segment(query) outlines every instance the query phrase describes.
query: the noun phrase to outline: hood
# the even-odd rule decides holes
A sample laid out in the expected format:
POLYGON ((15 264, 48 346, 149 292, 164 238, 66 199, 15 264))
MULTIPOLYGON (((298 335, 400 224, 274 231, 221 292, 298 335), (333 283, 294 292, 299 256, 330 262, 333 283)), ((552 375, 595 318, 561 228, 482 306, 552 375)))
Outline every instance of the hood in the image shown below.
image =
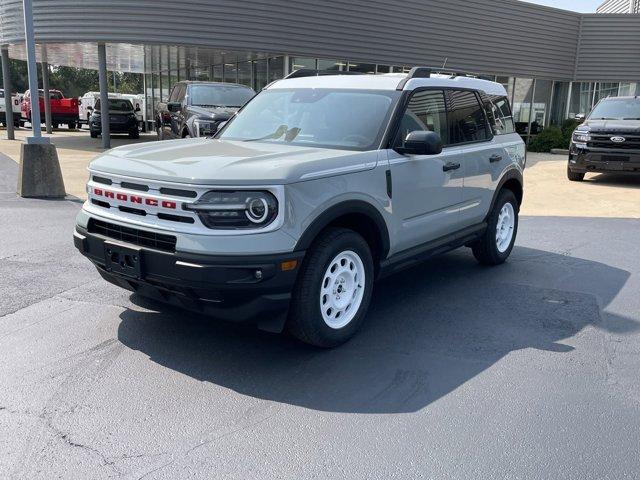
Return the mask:
POLYGON ((263 143, 194 138, 122 146, 104 153, 93 160, 88 168, 93 171, 168 182, 198 184, 236 185, 285 184, 348 172, 354 172, 374 168, 377 162, 378 151, 363 152, 263 143))
POLYGON ((580 126, 587 126, 592 132, 615 133, 640 133, 640 120, 587 120, 580 126))
POLYGON ((204 107, 193 105, 191 105, 186 108, 190 114, 201 118, 206 118, 216 120, 227 120, 237 112, 238 108, 232 107, 204 107))

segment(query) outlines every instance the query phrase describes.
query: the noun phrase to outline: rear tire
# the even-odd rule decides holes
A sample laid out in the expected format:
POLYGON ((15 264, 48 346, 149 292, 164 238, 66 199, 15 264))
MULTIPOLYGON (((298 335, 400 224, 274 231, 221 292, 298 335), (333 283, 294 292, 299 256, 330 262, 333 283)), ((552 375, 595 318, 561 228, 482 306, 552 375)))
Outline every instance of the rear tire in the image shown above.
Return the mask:
POLYGON ((357 331, 363 322, 371 299, 374 273, 373 260, 369 246, 362 236, 351 230, 343 228, 329 228, 318 237, 308 251, 294 288, 288 316, 287 328, 290 333, 301 341, 318 347, 329 348, 337 346, 349 340, 357 331))
POLYGON ((139 131, 137 130, 133 131, 132 130, 129 134, 129 138, 132 139, 139 139, 139 131))
POLYGON ((567 176, 570 181, 574 181, 579 182, 584 180, 585 174, 586 173, 579 172, 575 172, 570 169, 570 167, 567 167, 567 176))
POLYGON ((91 138, 96 138, 98 137, 98 133, 93 131, 90 131, 90 134, 91 138))
POLYGON ((472 245, 472 251, 475 258, 483 265, 498 265, 503 263, 509 256, 513 248, 517 234, 518 224, 518 203, 513 191, 506 189, 502 189, 499 193, 493 208, 487 219, 487 228, 483 235, 476 243, 472 245))

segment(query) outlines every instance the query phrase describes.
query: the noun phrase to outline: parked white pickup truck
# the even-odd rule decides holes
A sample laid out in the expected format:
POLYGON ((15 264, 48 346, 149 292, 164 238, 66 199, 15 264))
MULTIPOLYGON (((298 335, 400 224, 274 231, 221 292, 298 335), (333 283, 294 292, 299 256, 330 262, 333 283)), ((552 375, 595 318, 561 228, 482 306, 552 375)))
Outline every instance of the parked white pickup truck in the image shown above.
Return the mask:
MULTIPOLYGON (((12 96, 12 113, 14 126, 18 127, 20 119, 20 102, 17 96, 12 96)), ((5 93, 3 89, 0 89, 0 122, 3 126, 7 126, 7 117, 5 109, 5 93)))

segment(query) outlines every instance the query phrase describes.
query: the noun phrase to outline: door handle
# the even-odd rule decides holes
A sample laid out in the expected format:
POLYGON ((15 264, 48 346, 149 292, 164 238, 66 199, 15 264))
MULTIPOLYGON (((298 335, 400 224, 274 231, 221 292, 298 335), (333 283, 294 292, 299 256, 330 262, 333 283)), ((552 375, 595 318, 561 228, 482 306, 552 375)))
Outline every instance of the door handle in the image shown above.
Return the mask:
POLYGON ((443 165, 443 171, 446 172, 459 169, 461 165, 460 163, 456 163, 450 162, 443 165))
POLYGON ((502 155, 497 154, 493 154, 489 159, 490 163, 494 163, 499 162, 503 159, 502 155))

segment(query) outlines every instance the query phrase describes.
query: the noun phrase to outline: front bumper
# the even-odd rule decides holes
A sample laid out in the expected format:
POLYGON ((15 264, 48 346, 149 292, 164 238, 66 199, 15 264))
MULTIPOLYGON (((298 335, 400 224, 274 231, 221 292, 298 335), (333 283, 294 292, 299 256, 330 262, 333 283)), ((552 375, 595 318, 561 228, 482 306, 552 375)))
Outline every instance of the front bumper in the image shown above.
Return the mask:
POLYGON ((305 252, 252 256, 224 256, 167 252, 120 242, 88 231, 77 225, 74 235, 74 246, 94 264, 103 278, 116 285, 144 296, 177 306, 225 320, 238 321, 254 320, 258 323, 269 324, 269 313, 281 312, 288 307, 293 287, 305 252), (108 267, 105 251, 113 244, 135 250, 141 261, 140 273, 134 276, 121 274, 108 267), (297 260, 297 268, 285 271, 281 268, 282 263, 297 260))
POLYGON ((569 167, 571 171, 580 173, 597 172, 624 173, 640 173, 640 151, 635 150, 589 149, 579 149, 572 145, 570 150, 569 159, 569 167))
MULTIPOLYGON (((110 122, 109 126, 110 130, 110 133, 128 133, 138 131, 139 127, 137 120, 133 120, 123 123, 116 123, 110 122)), ((90 130, 92 132, 101 133, 101 121, 91 120, 89 124, 90 130)))

